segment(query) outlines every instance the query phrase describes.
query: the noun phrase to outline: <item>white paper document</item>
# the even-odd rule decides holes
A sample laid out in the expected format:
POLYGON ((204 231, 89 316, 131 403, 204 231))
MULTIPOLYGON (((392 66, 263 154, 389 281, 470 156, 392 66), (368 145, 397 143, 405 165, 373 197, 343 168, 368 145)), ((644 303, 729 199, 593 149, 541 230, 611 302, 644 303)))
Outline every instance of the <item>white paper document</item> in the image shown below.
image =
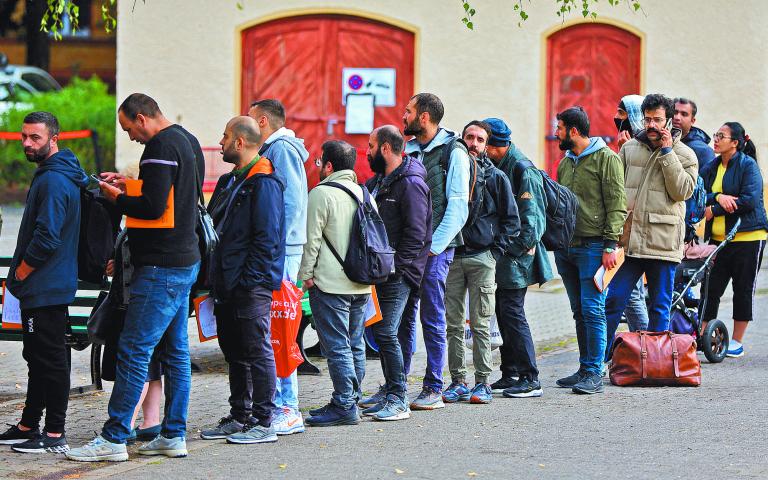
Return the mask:
POLYGON ((19 300, 13 296, 3 282, 2 321, 2 328, 13 328, 18 329, 22 328, 22 322, 19 300))
POLYGON ((374 96, 371 94, 349 94, 347 97, 346 107, 345 130, 345 134, 371 134, 374 124, 374 96))

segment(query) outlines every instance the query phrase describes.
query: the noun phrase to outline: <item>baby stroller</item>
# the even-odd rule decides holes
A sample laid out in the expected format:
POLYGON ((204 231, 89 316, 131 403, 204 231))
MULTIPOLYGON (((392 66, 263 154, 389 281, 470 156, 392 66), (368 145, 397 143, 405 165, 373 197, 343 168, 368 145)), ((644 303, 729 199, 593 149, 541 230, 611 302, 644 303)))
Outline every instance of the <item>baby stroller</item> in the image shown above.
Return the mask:
POLYGON ((728 348, 729 336, 727 327, 721 320, 715 319, 708 322, 706 329, 702 330, 701 316, 706 307, 709 277, 716 258, 717 253, 733 240, 741 221, 739 219, 723 241, 718 245, 702 245, 695 249, 687 249, 685 257, 675 270, 675 287, 673 293, 670 320, 670 330, 675 333, 693 335, 697 342, 698 349, 702 351, 709 362, 718 364, 724 360, 728 348), (701 298, 698 298, 692 287, 701 284, 701 298))

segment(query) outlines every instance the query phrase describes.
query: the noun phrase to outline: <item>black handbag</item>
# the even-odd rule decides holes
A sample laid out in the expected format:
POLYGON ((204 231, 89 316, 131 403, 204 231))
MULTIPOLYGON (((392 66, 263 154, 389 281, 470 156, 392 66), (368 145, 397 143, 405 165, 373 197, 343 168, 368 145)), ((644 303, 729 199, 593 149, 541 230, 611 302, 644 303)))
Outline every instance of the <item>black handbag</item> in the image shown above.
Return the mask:
POLYGON ((219 243, 219 237, 214 227, 213 221, 205 206, 203 194, 197 166, 195 164, 195 176, 198 193, 197 211, 198 219, 197 231, 199 238, 199 246, 204 264, 209 258, 219 243))
POLYGON ((101 291, 93 308, 87 322, 87 332, 91 343, 96 344, 103 345, 117 342, 124 325, 127 308, 115 299, 112 289, 110 292, 105 291, 101 291))

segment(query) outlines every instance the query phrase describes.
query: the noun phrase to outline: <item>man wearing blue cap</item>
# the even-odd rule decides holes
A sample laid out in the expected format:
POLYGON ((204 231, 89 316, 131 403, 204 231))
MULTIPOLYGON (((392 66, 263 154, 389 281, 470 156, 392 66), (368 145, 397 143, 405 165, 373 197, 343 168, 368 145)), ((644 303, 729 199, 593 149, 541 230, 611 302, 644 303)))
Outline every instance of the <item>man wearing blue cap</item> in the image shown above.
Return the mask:
POLYGON ((542 396, 542 392, 538 377, 534 345, 524 309, 525 296, 528 286, 536 283, 543 284, 552 278, 552 269, 544 246, 541 239, 546 229, 546 203, 543 187, 543 178, 540 172, 532 163, 511 141, 511 131, 503 120, 496 118, 488 118, 483 121, 491 127, 491 134, 488 140, 487 155, 509 178, 515 195, 520 219, 520 235, 508 239, 506 250, 496 265, 497 298, 496 313, 503 344, 500 349, 502 378, 491 385, 492 391, 513 398, 542 396))

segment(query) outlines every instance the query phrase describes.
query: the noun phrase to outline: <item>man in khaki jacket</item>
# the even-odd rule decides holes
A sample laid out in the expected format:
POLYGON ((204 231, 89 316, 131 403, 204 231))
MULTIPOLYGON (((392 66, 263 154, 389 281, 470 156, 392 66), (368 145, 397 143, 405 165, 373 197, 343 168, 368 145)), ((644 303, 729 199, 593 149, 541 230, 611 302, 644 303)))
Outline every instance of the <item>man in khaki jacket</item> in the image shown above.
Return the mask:
POLYGON ((682 260, 684 243, 686 200, 693 194, 698 174, 698 162, 695 153, 681 141, 680 130, 671 129, 671 120, 674 114, 674 102, 662 94, 646 95, 641 107, 645 130, 624 144, 619 153, 624 165, 628 215, 621 242, 626 251, 626 259, 611 282, 606 303, 606 316, 608 327, 606 359, 611 348, 615 332, 632 290, 640 277, 646 275, 650 300, 648 331, 668 331, 675 267, 682 260))
POLYGON ((303 255, 298 277, 309 292, 310 303, 319 339, 328 361, 329 372, 334 388, 330 403, 324 407, 309 412, 311 416, 305 422, 312 426, 328 426, 358 424, 359 420, 357 405, 361 392, 361 384, 365 373, 364 312, 372 287, 353 282, 346 276, 340 264, 327 245, 329 241, 342 259, 346 256, 353 219, 359 204, 344 190, 327 184, 335 183, 346 187, 362 201, 363 193, 353 169, 356 161, 356 150, 346 142, 334 140, 323 143, 320 176, 321 181, 309 194, 307 212, 307 241, 303 248, 303 255))

